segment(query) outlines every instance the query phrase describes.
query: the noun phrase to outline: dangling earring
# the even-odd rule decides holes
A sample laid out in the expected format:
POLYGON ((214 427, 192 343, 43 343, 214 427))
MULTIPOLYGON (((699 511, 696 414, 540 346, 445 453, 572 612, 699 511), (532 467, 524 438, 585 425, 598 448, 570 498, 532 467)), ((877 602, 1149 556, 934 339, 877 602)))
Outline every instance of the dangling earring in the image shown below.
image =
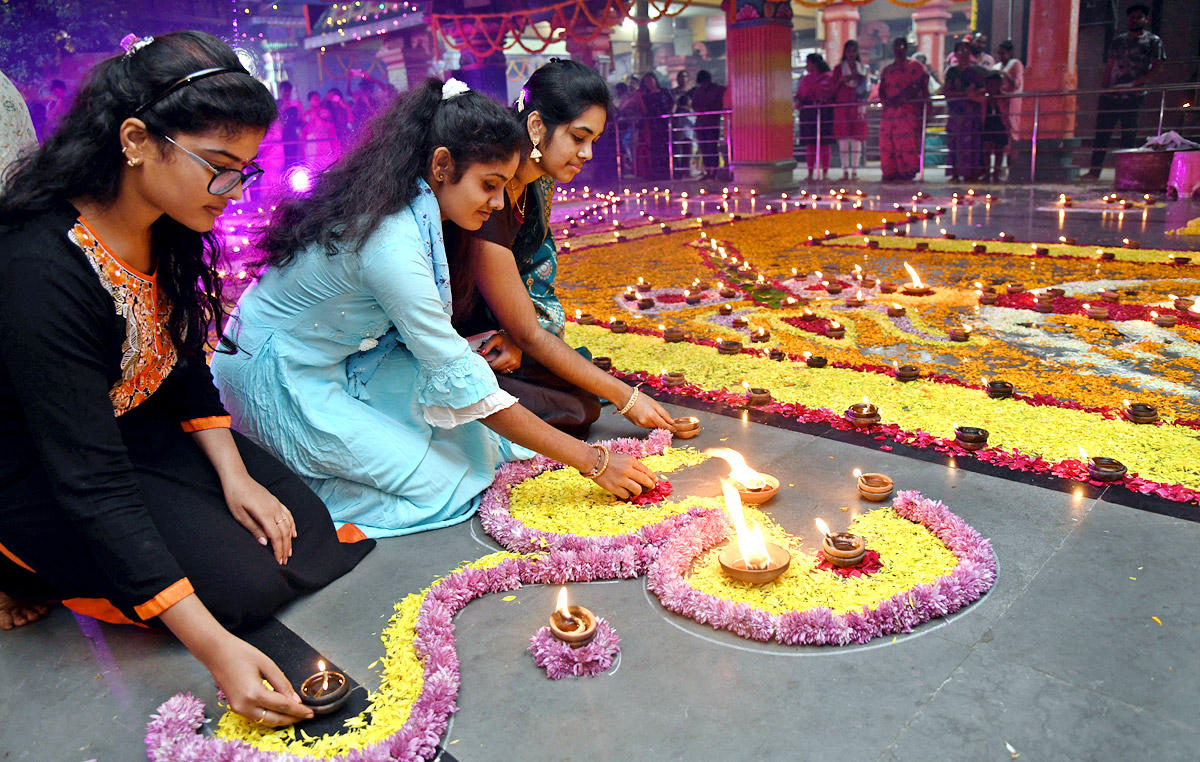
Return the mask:
POLYGON ((538 147, 538 140, 534 139, 533 142, 533 148, 530 154, 530 158, 534 161, 539 161, 542 157, 542 153, 538 147))

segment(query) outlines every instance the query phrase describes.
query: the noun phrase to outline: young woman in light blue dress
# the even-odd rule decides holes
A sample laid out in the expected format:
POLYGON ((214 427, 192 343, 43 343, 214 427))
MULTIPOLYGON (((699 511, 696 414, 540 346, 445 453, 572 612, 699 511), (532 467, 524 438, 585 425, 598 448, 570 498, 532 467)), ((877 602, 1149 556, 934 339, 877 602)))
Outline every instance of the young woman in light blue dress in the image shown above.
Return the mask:
POLYGON ((282 203, 259 243, 270 268, 243 296, 225 331, 240 351, 214 358, 212 371, 237 428, 275 453, 307 481, 327 505, 337 524, 351 524, 368 537, 385 537, 447 526, 468 519, 501 462, 540 452, 577 469, 620 498, 654 486, 655 476, 635 459, 571 438, 540 420, 499 387, 488 361, 453 330, 450 281, 441 224, 448 220, 467 230, 476 229, 503 205, 504 186, 516 172, 522 138, 519 125, 498 104, 456 82, 428 81, 393 104, 372 123, 368 137, 321 176, 311 195, 282 203), (396 350, 360 353, 377 347, 381 339, 396 343, 396 350))

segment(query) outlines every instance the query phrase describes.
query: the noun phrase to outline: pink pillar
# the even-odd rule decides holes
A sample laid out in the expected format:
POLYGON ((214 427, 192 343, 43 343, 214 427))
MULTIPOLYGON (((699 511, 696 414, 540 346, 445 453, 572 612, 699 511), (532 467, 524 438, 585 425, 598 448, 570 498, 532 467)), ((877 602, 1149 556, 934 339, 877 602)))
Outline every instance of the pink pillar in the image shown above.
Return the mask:
POLYGON ((793 96, 791 86, 791 69, 792 27, 790 2, 774 2, 770 0, 735 0, 727 5, 727 39, 728 95, 732 109, 731 157, 735 178, 738 183, 764 188, 794 188, 793 172, 796 165, 793 154, 793 96))
POLYGON ((822 17, 825 29, 825 57, 828 64, 832 67, 836 67, 841 60, 844 45, 846 41, 857 38, 857 26, 860 18, 860 14, 857 8, 846 3, 835 3, 823 8, 822 17))
POLYGON ((933 0, 912 13, 916 31, 918 52, 925 55, 930 66, 940 74, 944 70, 947 53, 945 49, 945 39, 948 29, 947 21, 952 17, 948 9, 950 5, 949 0, 933 0))
MULTIPOLYGON (((604 28, 590 41, 584 43, 567 36, 565 44, 568 53, 572 59, 595 69, 606 78, 612 70, 612 57, 611 28, 604 28)), ((588 36, 597 28, 590 25, 579 25, 574 28, 577 34, 584 37, 588 36)))
MULTIPOLYGON (((1072 90, 1078 87, 1077 58, 1079 15, 1079 3, 1065 3, 1054 0, 1031 0, 1029 15, 1028 48, 1024 88, 1026 92, 1072 90)), ((1076 97, 1072 95, 1040 99, 1038 106, 1038 140, 1074 137, 1076 97)), ((1022 98, 1022 132, 1029 133, 1032 129, 1034 98, 1022 98)))

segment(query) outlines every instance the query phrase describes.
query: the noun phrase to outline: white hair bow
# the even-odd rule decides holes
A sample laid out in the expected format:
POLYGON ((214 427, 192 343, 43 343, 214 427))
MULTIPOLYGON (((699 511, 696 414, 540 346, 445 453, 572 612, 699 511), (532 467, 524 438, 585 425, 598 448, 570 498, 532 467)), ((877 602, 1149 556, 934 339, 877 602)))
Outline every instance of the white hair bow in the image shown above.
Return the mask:
POLYGON ((469 86, 457 79, 451 78, 444 83, 442 89, 442 100, 444 101, 463 94, 470 91, 469 86))

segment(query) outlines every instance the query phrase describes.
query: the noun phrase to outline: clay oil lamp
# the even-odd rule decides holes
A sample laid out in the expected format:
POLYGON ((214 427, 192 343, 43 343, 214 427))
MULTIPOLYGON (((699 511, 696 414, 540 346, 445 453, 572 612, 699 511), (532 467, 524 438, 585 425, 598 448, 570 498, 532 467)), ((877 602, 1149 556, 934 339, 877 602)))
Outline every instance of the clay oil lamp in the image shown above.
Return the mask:
POLYGON ((675 428, 674 437, 681 439, 690 439, 696 437, 700 432, 699 418, 689 416, 674 419, 673 422, 675 428))
POLYGON ((732 321, 732 327, 734 328, 743 329, 748 327, 749 323, 747 316, 735 316, 732 321))
POLYGON ((592 325, 595 323, 595 319, 593 315, 589 313, 583 313, 578 308, 575 312, 576 323, 580 325, 592 325))
POLYGON ((1039 257, 1045 257, 1049 256, 1049 251, 1048 247, 1042 247, 1032 243, 1031 248, 1033 250, 1034 256, 1039 257))
POLYGON ((972 326, 964 324, 959 326, 951 327, 948 330, 948 336, 951 341, 958 342, 965 342, 969 340, 972 326))
POLYGON ((766 328, 760 327, 751 332, 751 341, 756 343, 767 342, 770 338, 770 331, 766 328))
POLYGON ((772 348, 769 352, 769 359, 776 361, 782 361, 787 358, 787 354, 782 349, 776 348, 772 348))
POLYGON ((982 243, 975 243, 972 248, 972 253, 987 253, 987 246, 982 243))
POLYGON ((894 360, 893 365, 896 379, 900 382, 905 383, 917 380, 920 376, 920 370, 918 366, 911 364, 900 365, 894 360))
POLYGON ((635 288, 638 293, 644 293, 648 292, 652 290, 652 286, 644 281, 645 278, 639 277, 635 288))
POLYGON ((571 251, 571 245, 569 241, 564 241, 561 243, 557 244, 557 247, 560 252, 567 253, 571 251))
POLYGON ((1078 239, 1074 237, 1059 236, 1059 240, 1060 244, 1072 246, 1077 245, 1078 239))
POLYGON ((904 317, 906 313, 906 309, 898 303, 894 302, 887 307, 887 316, 894 318, 904 317))
POLYGON ((682 386, 686 381, 684 372, 674 371, 668 372, 664 370, 661 374, 665 387, 675 387, 682 386))
POLYGON ((1189 264, 1191 260, 1190 257, 1181 256, 1174 254, 1167 256, 1170 261, 1169 264, 1180 265, 1184 265, 1189 264))
POLYGON ((728 299, 736 297, 738 293, 737 290, 729 286, 722 284, 720 284, 718 294, 723 298, 728 299))
POLYGON ((771 285, 765 281, 765 277, 760 274, 754 284, 755 291, 766 291, 771 289, 771 285))
POLYGON ((1053 298, 1057 298, 1065 296, 1065 290, 1058 287, 1046 288, 1044 293, 1053 298))
POLYGON ((830 295, 835 295, 841 293, 844 287, 837 283, 831 283, 827 281, 823 281, 822 284, 830 295))
POLYGON ((1169 297, 1172 301, 1175 309, 1181 311, 1188 311, 1195 305, 1195 301, 1192 299, 1179 297, 1173 294, 1169 294, 1169 297))
POLYGON ((857 427, 864 428, 879 423, 881 419, 878 410, 877 406, 869 402, 868 398, 864 396, 863 402, 853 404, 845 411, 845 417, 857 427))
POLYGON ((989 291, 981 290, 976 290, 976 294, 979 302, 982 305, 993 305, 997 303, 998 299, 998 294, 993 290, 989 291))
POLYGON ((332 713, 345 704, 349 697, 349 680, 343 672, 327 669, 325 661, 321 660, 318 663, 318 672, 305 679, 300 686, 299 694, 302 702, 311 708, 315 714, 322 715, 332 713))
POLYGON ((660 323, 658 327, 662 335, 665 343, 676 343, 684 341, 686 335, 684 331, 677 326, 667 327, 660 323))
POLYGON ((670 227, 665 223, 660 223, 660 233, 665 234, 672 232, 670 227))
POLYGON ((733 308, 731 304, 726 303, 721 305, 718 309, 719 314, 725 316, 730 316, 733 312, 733 308))
POLYGON ((1123 238, 1122 242, 1125 248, 1132 249, 1140 249, 1140 241, 1127 238, 1123 238))
POLYGON ((616 319, 610 316, 608 323, 609 330, 615 334, 620 334, 628 331, 628 326, 626 322, 622 320, 616 319))
POLYGON ((872 239, 868 237, 864 237, 864 242, 865 246, 870 249, 879 249, 879 241, 872 239))
POLYGON ((742 345, 740 341, 732 340, 723 340, 718 343, 717 350, 719 354, 726 355, 739 355, 742 351, 742 345))
POLYGON ((757 505, 767 502, 778 493, 780 484, 778 479, 768 474, 759 473, 747 465, 743 456, 738 452, 729 448, 711 448, 704 451, 705 454, 725 460, 731 468, 728 483, 738 497, 741 504, 757 505))
POLYGON ((767 404, 771 402, 772 398, 768 390, 760 387, 751 387, 748 382, 743 381, 742 385, 746 392, 747 398, 747 404, 751 406, 759 406, 767 404))
POLYGON ((711 287, 709 283, 701 281, 698 279, 693 280, 692 288, 698 293, 702 293, 702 292, 710 290, 711 287))
POLYGON ((1008 294, 1024 293, 1026 289, 1023 283, 1011 283, 1006 286, 1008 294))
POLYGON ((956 234, 949 232, 945 229, 940 229, 940 232, 943 238, 947 240, 953 240, 957 238, 956 234))
POLYGON ((1039 295, 1035 297, 1034 307, 1035 311, 1044 314, 1048 314, 1053 312, 1053 300, 1051 296, 1047 295, 1039 295))
POLYGON ((847 297, 844 301, 845 305, 849 307, 861 307, 866 303, 864 302, 862 289, 856 291, 855 296, 847 297))
POLYGON ((1127 472, 1126 466, 1116 459, 1098 456, 1091 458, 1083 447, 1079 445, 1079 452, 1086 466, 1089 475, 1092 480, 1104 482, 1118 481, 1124 478, 1127 472))
POLYGON ((899 288, 896 284, 889 282, 880 282, 879 286, 881 293, 888 294, 895 293, 899 288))
POLYGON ((801 303, 796 297, 790 296, 782 300, 780 304, 781 308, 792 308, 801 303))
POLYGON ((1159 314, 1155 311, 1151 311, 1150 316, 1155 325, 1166 328, 1174 327, 1177 323, 1177 317, 1173 315, 1159 314))
POLYGON ((993 399, 1006 399, 1011 398, 1014 390, 1013 384, 1002 380, 995 380, 989 381, 985 376, 982 380, 983 385, 989 397, 993 399))
POLYGON ((1097 320, 1107 320, 1109 317, 1109 312, 1107 308, 1102 305, 1092 305, 1085 302, 1082 306, 1083 311, 1091 318, 1097 320))
POLYGON ((908 272, 912 280, 903 286, 902 291, 905 295, 912 296, 927 296, 934 293, 933 289, 924 284, 916 272, 909 263, 905 262, 904 267, 908 272))
POLYGON ((581 606, 568 606, 567 590, 563 586, 558 595, 556 608, 549 618, 549 624, 552 636, 574 648, 585 646, 596 634, 597 618, 589 609, 581 606))
POLYGON ((809 352, 804 352, 803 354, 807 366, 811 368, 822 368, 826 366, 828 361, 824 356, 813 355, 809 352))
POLYGON ((1100 260, 1110 261, 1115 259, 1115 252, 1102 250, 1103 249, 1097 249, 1097 255, 1100 260))
POLYGON ((854 566, 862 563, 865 557, 865 542, 861 536, 843 532, 831 534, 827 524, 819 517, 816 522, 818 528, 823 534, 821 553, 829 563, 840 568, 854 566))
POLYGON ((894 486, 891 478, 883 474, 877 473, 865 473, 856 468, 852 471, 857 479, 857 486, 861 497, 872 502, 881 502, 892 495, 894 486))
POLYGON ((877 281, 874 277, 867 276, 860 279, 860 284, 863 288, 868 289, 872 289, 876 285, 877 281))
POLYGON ((836 321, 833 321, 827 330, 826 335, 830 338, 839 339, 845 337, 845 327, 836 321))
POLYGON ((1109 291, 1103 288, 1099 290, 1099 295, 1102 301, 1108 303, 1118 303, 1120 300, 1120 294, 1115 291, 1109 291))
POLYGON ((638 305, 639 309, 644 310, 652 309, 656 303, 653 297, 643 297, 638 299, 638 305))
POLYGON ((612 367, 612 361, 610 357, 600 356, 602 357, 593 357, 592 361, 593 365, 603 371, 609 371, 612 367))
POLYGON ((1127 419, 1138 424, 1148 424, 1156 422, 1159 418, 1158 410, 1153 404, 1140 402, 1134 403, 1124 399, 1124 414, 1127 419))
POLYGON ((686 303, 690 305, 696 305, 700 303, 702 299, 701 295, 698 293, 693 293, 690 289, 685 289, 683 293, 686 303))
POLYGON ((1005 232, 1001 231, 998 235, 999 241, 1006 243, 1016 243, 1016 238, 1010 235, 1005 232))
POLYGON ((966 450, 971 451, 977 451, 986 447, 989 435, 988 431, 982 428, 967 426, 960 426, 956 423, 954 427, 956 444, 966 450))
POLYGON ((928 251, 930 247, 929 242, 925 241, 919 241, 915 243, 914 247, 916 251, 928 251))
POLYGON ((636 301, 638 297, 632 286, 631 286, 626 288, 626 289, 622 296, 625 301, 636 301))
POLYGON ((739 492, 728 480, 722 479, 722 486, 728 511, 736 529, 735 543, 726 546, 718 555, 718 561, 725 575, 740 581, 758 585, 771 581, 783 574, 790 566, 791 554, 784 548, 773 543, 767 542, 758 523, 753 520, 750 528, 746 524, 739 492))

